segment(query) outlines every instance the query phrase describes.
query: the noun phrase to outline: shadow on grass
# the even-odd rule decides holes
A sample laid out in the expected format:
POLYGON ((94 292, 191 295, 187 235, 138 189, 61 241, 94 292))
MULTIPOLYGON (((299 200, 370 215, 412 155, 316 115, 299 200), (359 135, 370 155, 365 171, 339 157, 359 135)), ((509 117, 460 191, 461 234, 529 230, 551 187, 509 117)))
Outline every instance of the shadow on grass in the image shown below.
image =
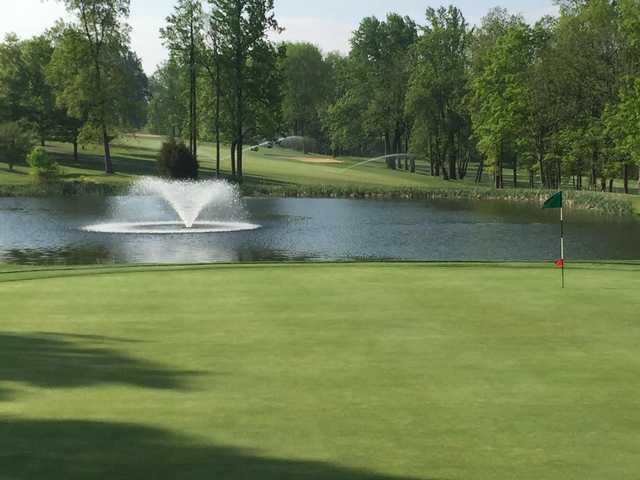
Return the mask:
MULTIPOLYGON (((119 152, 112 154, 112 158, 113 164, 116 174, 120 174, 142 176, 157 175, 157 153, 142 153, 133 148, 130 154, 119 152)), ((82 153, 77 161, 70 155, 63 153, 53 153, 52 156, 62 167, 88 170, 100 174, 104 173, 104 158, 101 154, 82 153)), ((212 175, 216 172, 213 168, 201 166, 199 170, 205 174, 212 175)), ((85 176, 82 174, 65 174, 64 178, 80 177, 85 176)))
MULTIPOLYGON (((93 337, 45 333, 22 334, 0 333, 0 382, 11 382, 44 388, 65 388, 82 387, 103 384, 122 384, 155 389, 188 389, 189 380, 199 373, 190 371, 178 371, 159 364, 135 358, 115 349, 114 345, 133 342, 129 340, 119 340, 103 337, 93 337)), ((0 400, 3 396, 3 390, 0 388, 0 400)), ((5 388, 4 397, 9 394, 5 388)))
MULTIPOLYGON (((118 154, 112 154, 112 160, 116 172, 134 175, 151 175, 156 173, 156 156, 149 154, 138 154, 129 157, 118 154)), ((100 173, 104 172, 104 156, 97 154, 85 153, 81 153, 78 162, 74 160, 73 156, 65 153, 53 153, 51 157, 63 167, 81 169, 94 171, 100 173)))
POLYGON ((265 458, 254 452, 228 447, 208 445, 167 431, 138 425, 81 421, 26 420, 8 419, 0 422, 0 477, 15 480, 92 480, 115 479, 194 480, 199 479, 254 480, 410 480, 350 469, 322 462, 265 458))
MULTIPOLYGON (((112 155, 113 164, 117 174, 140 176, 157 175, 157 161, 158 151, 152 148, 131 146, 117 146, 117 150, 112 155)), ((77 162, 69 152, 51 152, 52 157, 63 167, 87 170, 100 174, 104 173, 104 159, 103 155, 96 153, 81 152, 77 162)), ((251 185, 286 186, 290 186, 295 184, 285 181, 279 181, 272 178, 256 175, 245 175, 243 179, 246 184, 251 185)), ((200 165, 199 172, 202 179, 212 179, 215 175, 215 167, 200 165)), ((220 178, 233 182, 238 180, 224 170, 220 178)), ((65 179, 80 178, 87 174, 64 174, 65 179)))
MULTIPOLYGON (((20 171, 19 171, 15 169, 12 170, 7 167, 2 167, 4 168, 0 168, 0 171, 21 176, 28 176, 29 174, 28 172, 20 171)), ((16 164, 16 166, 23 167, 27 166, 25 165, 27 164, 19 163, 21 164, 16 164)))

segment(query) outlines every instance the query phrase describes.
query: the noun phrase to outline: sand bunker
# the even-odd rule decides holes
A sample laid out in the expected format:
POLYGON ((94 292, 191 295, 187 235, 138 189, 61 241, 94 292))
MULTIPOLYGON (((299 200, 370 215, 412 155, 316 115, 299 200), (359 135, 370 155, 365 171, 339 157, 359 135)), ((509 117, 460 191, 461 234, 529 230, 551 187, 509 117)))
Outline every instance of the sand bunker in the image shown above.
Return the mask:
POLYGON ((343 162, 339 160, 333 158, 327 157, 300 156, 298 157, 285 157, 289 160, 299 161, 300 162, 314 164, 342 164, 343 162))

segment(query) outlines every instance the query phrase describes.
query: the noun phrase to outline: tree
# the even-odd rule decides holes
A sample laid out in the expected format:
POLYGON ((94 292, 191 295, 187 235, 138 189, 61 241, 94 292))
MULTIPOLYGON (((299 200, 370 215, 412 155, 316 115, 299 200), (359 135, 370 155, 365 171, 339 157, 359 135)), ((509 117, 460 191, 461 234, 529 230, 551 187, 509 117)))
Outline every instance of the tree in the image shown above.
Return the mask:
POLYGON ((229 83, 232 93, 232 133, 231 152, 233 173, 238 175, 242 180, 243 172, 243 152, 247 121, 249 116, 246 107, 247 101, 262 100, 260 89, 250 89, 250 86, 260 85, 260 80, 248 75, 249 67, 258 68, 266 52, 274 52, 268 46, 267 32, 279 29, 273 10, 274 8, 273 0, 209 0, 213 7, 211 22, 213 30, 218 33, 220 51, 229 70, 229 83))
POLYGON ((33 134, 25 125, 18 122, 6 122, 0 124, 0 158, 8 164, 10 171, 13 171, 14 165, 18 161, 24 160, 33 143, 33 134))
MULTIPOLYGON (((619 102, 608 107, 605 113, 604 121, 609 135, 614 141, 616 152, 623 160, 623 169, 624 189, 625 193, 629 193, 629 165, 633 163, 640 168, 640 77, 632 77, 627 80, 620 93, 619 102)), ((640 175, 639 177, 639 188, 640 186, 640 175)))
POLYGON ((64 141, 74 144, 77 160, 77 140, 83 121, 68 116, 65 110, 56 105, 55 92, 47 77, 47 70, 54 51, 52 35, 48 34, 21 41, 11 34, 6 41, 0 45, 0 87, 1 105, 5 106, 0 113, 6 120, 23 122, 34 132, 43 146, 47 139, 64 141))
POLYGON ((172 138, 183 137, 185 126, 189 126, 190 114, 186 106, 188 102, 183 102, 183 94, 186 90, 184 77, 175 58, 171 58, 159 66, 155 73, 149 78, 148 128, 152 133, 166 136, 172 138))
POLYGON ((427 24, 423 29, 423 33, 413 49, 413 58, 415 65, 409 83, 406 106, 408 112, 414 120, 414 128, 427 138, 421 141, 422 148, 428 148, 426 155, 435 166, 433 174, 438 175, 441 169, 444 178, 455 180, 464 176, 470 151, 468 143, 470 133, 469 122, 464 101, 468 87, 467 70, 468 49, 471 38, 465 18, 456 7, 445 8, 436 9, 427 8, 427 24))
POLYGON ((496 188, 504 188, 504 179, 503 170, 505 162, 510 158, 514 168, 514 184, 517 184, 517 161, 520 151, 520 143, 524 136, 523 129, 527 117, 528 77, 532 61, 532 40, 530 28, 523 23, 508 26, 503 35, 499 37, 489 55, 484 69, 480 76, 474 79, 473 86, 474 126, 480 150, 494 167, 496 184, 496 188))
MULTIPOLYGON (((404 108, 407 82, 409 77, 410 58, 409 53, 417 38, 417 26, 411 18, 389 13, 384 22, 372 17, 364 18, 351 38, 352 49, 350 55, 351 60, 350 64, 353 68, 354 81, 346 95, 352 99, 357 99, 367 105, 362 115, 363 129, 371 139, 383 139, 385 156, 406 152, 409 136, 409 127, 404 108)), ((390 168, 397 168, 395 157, 388 157, 387 163, 390 168)))
POLYGON ((43 145, 48 134, 52 130, 56 115, 54 98, 52 90, 46 81, 45 69, 51 58, 53 47, 50 40, 45 36, 40 36, 27 40, 20 41, 15 35, 8 35, 4 43, 0 44, 0 83, 4 88, 0 89, 4 113, 0 113, 7 120, 25 122, 31 126, 43 145))
MULTIPOLYGON (((110 151, 110 143, 118 131, 129 131, 143 126, 146 120, 148 82, 137 55, 128 48, 128 42, 117 36, 105 37, 101 46, 98 61, 87 64, 86 58, 94 59, 95 48, 84 33, 73 26, 60 25, 55 34, 55 47, 51 62, 47 68, 47 79, 54 88, 57 105, 65 110, 67 114, 82 123, 81 135, 85 141, 103 143, 105 153, 105 173, 113 173, 113 168, 110 151)), ((72 131, 78 126, 70 124, 72 131)))
POLYGON ((51 135, 56 121, 56 112, 54 95, 50 86, 46 80, 45 68, 50 62, 53 51, 53 46, 51 40, 45 36, 40 36, 20 42, 20 62, 24 70, 22 77, 25 82, 22 86, 22 99, 23 119, 32 125, 42 145, 44 146, 46 138, 51 135))
MULTIPOLYGON (((74 51, 83 55, 75 57, 75 63, 86 71, 85 59, 89 59, 92 65, 92 72, 79 74, 88 85, 84 85, 91 94, 90 122, 99 129, 104 149, 105 173, 110 174, 114 173, 110 150, 110 137, 109 128, 115 124, 112 105, 117 102, 112 96, 111 82, 118 79, 119 58, 127 48, 129 41, 125 21, 129 14, 129 0, 63 0, 68 10, 76 15, 78 20, 78 43, 84 43, 74 51)), ((71 92, 66 97, 69 102, 71 92)))
POLYGON ((26 74, 26 70, 22 61, 21 49, 19 40, 15 34, 10 34, 5 37, 4 42, 0 43, 0 120, 9 121, 17 121, 25 116, 24 107, 24 94, 23 87, 27 83, 26 74))
POLYGON ((309 43, 292 43, 284 45, 284 54, 279 66, 282 72, 283 80, 283 118, 289 131, 296 136, 310 136, 317 138, 321 135, 320 114, 321 108, 326 105, 327 91, 330 85, 329 80, 330 71, 319 48, 309 43))
POLYGON ((216 176, 220 177, 221 147, 221 102, 223 93, 222 90, 222 76, 223 60, 221 56, 220 40, 220 35, 216 28, 215 18, 213 14, 205 25, 204 42, 204 46, 202 54, 202 62, 209 76, 210 84, 214 99, 213 104, 213 110, 214 134, 216 146, 216 176))
POLYGON ((361 154, 370 152, 371 147, 377 145, 375 139, 370 138, 370 134, 364 130, 364 120, 368 102, 367 98, 361 91, 359 82, 355 74, 354 58, 343 56, 337 52, 327 56, 326 61, 330 68, 330 80, 332 84, 327 97, 328 106, 322 115, 323 130, 327 134, 332 152, 336 156, 346 153, 361 154))
MULTIPOLYGON (((562 102, 560 123, 564 130, 571 129, 575 134, 563 135, 568 139, 577 139, 582 143, 588 141, 586 158, 590 174, 590 185, 592 189, 598 188, 598 178, 601 177, 601 189, 605 188, 607 178, 614 170, 609 167, 608 162, 617 162, 613 151, 606 146, 611 142, 607 137, 603 117, 607 105, 615 100, 621 78, 622 69, 620 45, 624 43, 620 37, 619 14, 616 3, 605 0, 594 0, 587 2, 561 1, 561 13, 554 36, 554 48, 552 60, 555 64, 556 79, 559 79, 558 97, 549 101, 562 102)), ((556 146, 561 150, 575 150, 574 145, 564 143, 556 146)))
POLYGON ((179 0, 172 15, 167 18, 167 27, 161 30, 161 35, 171 54, 180 67, 188 72, 189 82, 189 151, 197 161, 198 123, 197 95, 198 69, 203 47, 202 43, 203 17, 202 6, 200 0, 179 0))

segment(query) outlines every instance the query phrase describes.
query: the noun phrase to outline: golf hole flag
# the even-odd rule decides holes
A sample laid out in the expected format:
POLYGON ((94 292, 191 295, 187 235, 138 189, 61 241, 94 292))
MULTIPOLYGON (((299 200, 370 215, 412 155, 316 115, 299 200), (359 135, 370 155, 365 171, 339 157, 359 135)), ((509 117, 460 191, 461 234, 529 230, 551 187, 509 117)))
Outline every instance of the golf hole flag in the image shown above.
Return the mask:
POLYGON ((555 261, 555 265, 560 268, 562 268, 562 288, 565 288, 565 265, 564 242, 564 223, 563 200, 563 193, 562 191, 555 194, 545 202, 543 208, 546 209, 560 209, 560 249, 561 257, 555 261))

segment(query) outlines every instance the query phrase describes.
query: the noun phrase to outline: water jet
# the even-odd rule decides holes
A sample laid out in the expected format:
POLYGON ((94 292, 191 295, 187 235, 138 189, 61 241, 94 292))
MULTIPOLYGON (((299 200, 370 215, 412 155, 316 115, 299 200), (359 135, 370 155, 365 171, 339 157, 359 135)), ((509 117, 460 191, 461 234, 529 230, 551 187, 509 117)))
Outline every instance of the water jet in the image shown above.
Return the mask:
POLYGON ((208 207, 221 207, 232 210, 233 217, 240 218, 244 217, 238 189, 233 185, 225 181, 196 181, 170 180, 148 177, 137 181, 130 190, 130 196, 157 196, 169 205, 175 213, 180 221, 118 221, 84 226, 83 231, 98 233, 139 234, 201 234, 224 233, 259 229, 259 225, 233 220, 199 220, 200 215, 208 207))

